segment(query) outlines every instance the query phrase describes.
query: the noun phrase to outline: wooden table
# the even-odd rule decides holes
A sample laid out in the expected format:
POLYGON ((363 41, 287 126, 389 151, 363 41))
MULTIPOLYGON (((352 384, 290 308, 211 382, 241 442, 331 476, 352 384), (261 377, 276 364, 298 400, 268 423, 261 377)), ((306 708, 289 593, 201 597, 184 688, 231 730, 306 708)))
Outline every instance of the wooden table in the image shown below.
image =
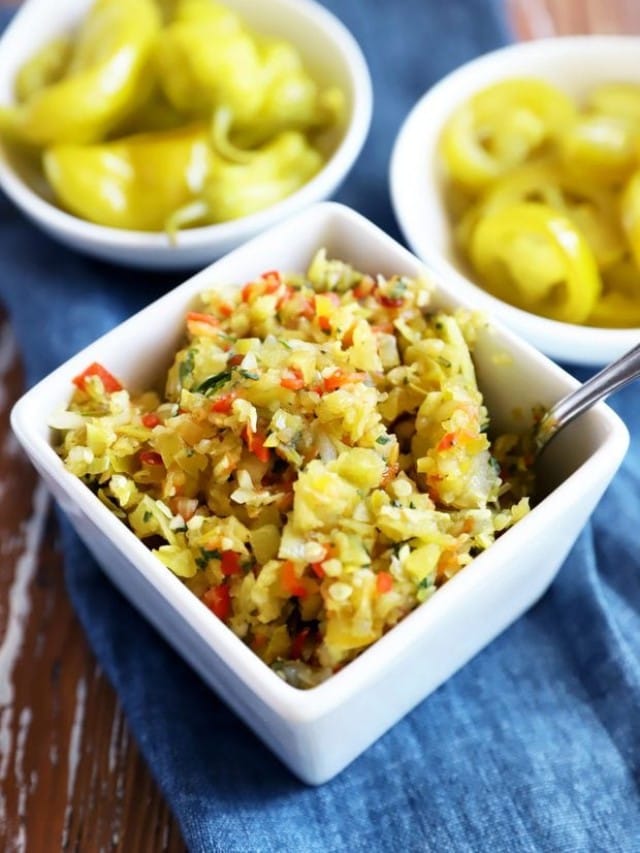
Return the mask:
MULTIPOLYGON (((9 429, 8 411, 23 389, 23 376, 10 327, 0 308, 0 495, 3 511, 0 517, 0 842, 0 850, 47 852, 57 850, 147 852, 185 850, 178 828, 130 736, 119 702, 92 654, 70 604, 65 586, 51 501, 18 448, 9 429)), ((523 38, 580 32, 640 32, 640 4, 626 0, 505 0, 517 32, 523 38)))

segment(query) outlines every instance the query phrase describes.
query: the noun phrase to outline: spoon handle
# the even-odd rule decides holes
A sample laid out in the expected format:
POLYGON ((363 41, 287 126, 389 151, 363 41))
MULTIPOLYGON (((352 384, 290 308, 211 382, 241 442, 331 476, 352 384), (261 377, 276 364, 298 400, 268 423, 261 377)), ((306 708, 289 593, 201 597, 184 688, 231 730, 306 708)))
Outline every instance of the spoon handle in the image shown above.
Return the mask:
POLYGON ((538 423, 535 433, 535 442, 538 453, 556 433, 586 409, 640 376, 640 343, 628 352, 593 376, 577 389, 566 396, 552 406, 538 423))

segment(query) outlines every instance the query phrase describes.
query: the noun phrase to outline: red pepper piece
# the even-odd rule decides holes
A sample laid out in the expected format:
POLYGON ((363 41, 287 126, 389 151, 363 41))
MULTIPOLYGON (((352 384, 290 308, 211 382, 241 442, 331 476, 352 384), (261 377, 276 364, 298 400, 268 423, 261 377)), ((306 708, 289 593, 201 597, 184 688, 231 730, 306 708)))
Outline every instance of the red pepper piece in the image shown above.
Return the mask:
POLYGON ((161 456, 158 452, 149 450, 144 450, 139 453, 139 458, 141 463, 146 465, 153 466, 158 466, 164 464, 161 456))
POLYGON ((282 585, 285 590, 290 596, 304 598, 307 594, 307 590, 303 583, 296 575, 294 563, 288 559, 282 564, 281 573, 281 579, 282 585))
POLYGON ((297 391, 303 389, 305 384, 303 374, 300 369, 294 366, 294 367, 287 368, 280 382, 281 386, 289 390, 297 391))
POLYGON ((241 573, 242 569, 241 570, 240 556, 236 551, 226 550, 221 553, 221 570, 224 576, 229 576, 236 575, 241 573))
POLYGON ((72 381, 79 389, 86 390, 85 382, 87 378, 94 376, 99 377, 102 381, 105 392, 112 393, 121 390, 123 386, 108 370, 98 363, 94 362, 87 367, 82 373, 75 377, 72 381))
POLYGON ((221 621, 227 621, 231 611, 231 600, 229 587, 225 585, 209 588, 204 594, 202 600, 206 605, 221 621))
POLYGON ((233 403, 237 396, 236 392, 231 392, 222 394, 215 398, 211 404, 210 408, 212 412, 227 414, 231 411, 233 403))
POLYGON ((389 572, 381 571, 376 575, 376 586, 378 594, 383 594, 389 592, 393 587, 393 577, 389 572))
POLYGON ((267 436, 259 432, 253 432, 247 425, 242 432, 242 437, 249 451, 253 453, 261 462, 268 462, 270 458, 270 448, 263 446, 267 436))

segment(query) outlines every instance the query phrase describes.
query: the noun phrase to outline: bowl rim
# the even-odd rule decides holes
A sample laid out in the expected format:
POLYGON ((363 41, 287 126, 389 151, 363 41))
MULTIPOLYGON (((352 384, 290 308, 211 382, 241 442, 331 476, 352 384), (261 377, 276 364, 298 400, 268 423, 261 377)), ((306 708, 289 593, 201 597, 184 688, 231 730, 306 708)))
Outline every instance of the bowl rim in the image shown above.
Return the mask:
MULTIPOLYGON (((89 344, 34 385, 12 406, 11 427, 30 457, 52 478, 65 496, 135 565, 138 572, 166 599, 168 606, 196 632, 201 640, 232 670, 248 689, 281 717, 293 723, 308 723, 324 717, 375 682, 392 667, 395 659, 455 602, 457 597, 503 571, 510 555, 516 558, 518 541, 544 532, 546 521, 557 517, 586 487, 616 468, 628 447, 629 433, 620 418, 602 402, 593 409, 607 433, 590 456, 511 530, 506 531, 488 550, 441 588, 428 606, 419 606, 340 671, 316 687, 302 691, 283 681, 226 626, 217 620, 171 571, 167 570, 144 545, 77 477, 66 471, 47 438, 39 432, 42 399, 48 398, 47 389, 67 388, 71 378, 104 347, 119 340, 126 328, 136 328, 142 321, 165 309, 173 311, 210 285, 215 267, 238 254, 251 254, 253 245, 318 224, 356 224, 369 239, 379 240, 396 254, 409 258, 418 271, 424 265, 407 250, 357 212, 336 202, 319 203, 280 223, 209 265, 89 344)), ((571 389, 579 383, 571 376, 500 323, 490 323, 519 355, 571 389)), ((438 285, 452 302, 473 308, 473 303, 459 297, 446 278, 438 285)))
MULTIPOLYGON (((285 11, 293 11, 324 31, 344 60, 353 88, 352 108, 345 121, 344 131, 340 142, 317 174, 292 194, 260 211, 226 222, 184 229, 171 237, 164 232, 151 232, 116 228, 92 223, 62 209, 43 198, 22 179, 10 165, 0 146, 0 186, 18 207, 31 215, 38 223, 70 240, 117 249, 148 251, 176 251, 203 248, 215 243, 228 244, 232 241, 242 240, 312 203, 322 196, 325 186, 333 188, 339 184, 354 163, 368 136, 373 112, 373 88, 368 65, 358 42, 346 26, 335 14, 315 0, 276 0, 285 11)), ((0 50, 7 41, 17 38, 25 20, 38 6, 49 5, 49 0, 27 0, 16 13, 0 39, 0 50)))
MULTIPOLYGON (((573 54, 579 56, 584 52, 637 51, 640 47, 640 35, 613 35, 574 35, 545 38, 507 45, 482 55, 454 69, 425 91, 406 116, 394 141, 388 172, 391 200, 396 220, 409 246, 436 275, 453 278, 461 294, 476 301, 486 310, 523 335, 530 334, 532 341, 549 340, 544 351, 553 355, 553 340, 563 340, 563 351, 570 349, 585 353, 574 362, 589 365, 599 365, 635 345, 640 338, 640 326, 625 328, 600 327, 566 323, 532 313, 499 299, 488 292, 462 271, 440 251, 433 250, 424 235, 417 216, 403 202, 408 187, 407 162, 415 160, 416 135, 435 102, 438 126, 442 126, 457 104, 470 95, 477 72, 489 68, 498 70, 503 60, 515 54, 525 57, 566 57, 573 54), (469 82, 467 93, 449 104, 446 111, 439 109, 450 89, 462 81, 469 82), (596 335, 601 354, 588 356, 594 345, 596 335)), ((517 76, 518 72, 491 75, 493 79, 508 76, 517 76)), ((433 179, 427 191, 437 191, 433 179)), ((526 76, 536 76, 536 70, 532 69, 526 76)), ((434 172, 430 168, 427 173, 432 177, 434 172)), ((448 219, 442 203, 441 208, 448 219)))

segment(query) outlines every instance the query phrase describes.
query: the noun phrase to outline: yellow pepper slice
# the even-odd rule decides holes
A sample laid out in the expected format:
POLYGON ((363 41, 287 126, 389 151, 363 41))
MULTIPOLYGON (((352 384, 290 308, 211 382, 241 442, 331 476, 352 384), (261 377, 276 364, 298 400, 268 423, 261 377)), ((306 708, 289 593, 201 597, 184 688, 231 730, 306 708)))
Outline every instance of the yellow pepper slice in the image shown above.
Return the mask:
POLYGON ((588 324, 594 326, 623 328, 640 327, 640 270, 630 258, 625 258, 609 268, 603 275, 603 292, 588 320, 588 324))
POLYGON ((636 171, 632 176, 628 182, 622 194, 620 205, 622 222, 636 265, 640 265, 640 171, 636 171))
POLYGON ((225 106, 240 120, 248 119, 256 113, 262 100, 261 62, 256 45, 250 33, 245 31, 238 16, 213 0, 182 0, 177 7, 174 21, 160 33, 156 43, 155 58, 161 86, 168 100, 177 110, 193 116, 208 117, 217 106, 225 106))
POLYGON ((584 238, 568 219, 545 205, 534 203, 525 203, 502 209, 481 219, 473 231, 470 246, 470 257, 483 285, 496 296, 516 306, 563 322, 584 323, 592 312, 601 290, 601 282, 593 254, 584 238))
POLYGON ((637 163, 638 127, 631 121, 620 116, 590 115, 579 119, 560 136, 560 155, 564 166, 574 175, 586 181, 602 184, 614 184, 625 180, 634 169, 637 163))
POLYGON ((107 143, 91 145, 60 145, 48 149, 44 156, 45 173, 60 203, 71 212, 97 224, 118 228, 149 231, 162 230, 173 213, 201 193, 211 168, 211 157, 206 126, 200 124, 184 128, 162 132, 138 135, 107 143))
POLYGON ((286 129, 304 129, 319 125, 334 125, 340 119, 344 104, 343 92, 334 87, 324 89, 307 73, 298 50, 289 42, 259 36, 244 28, 238 16, 211 0, 180 0, 174 20, 161 34, 157 42, 156 61, 160 83, 167 99, 179 111, 204 118, 221 109, 230 115, 235 145, 253 148, 286 129))
POLYGON ((72 50, 71 40, 67 38, 58 38, 46 44, 20 68, 16 76, 14 88, 17 101, 22 104, 38 92, 61 79, 68 66, 72 50))
POLYGON ((626 250, 626 242, 619 220, 616 200, 613 193, 605 188, 592 185, 573 176, 558 163, 548 159, 524 165, 507 174, 490 187, 482 196, 474 212, 467 214, 466 221, 457 229, 462 239, 468 241, 469 235, 468 231, 480 217, 523 202, 538 202, 543 203, 569 218, 585 237, 593 252, 599 268, 603 269, 622 258, 626 250))
POLYGON ((96 0, 80 29, 64 76, 56 82, 35 90, 27 100, 16 107, 4 108, 0 113, 0 128, 9 135, 31 144, 45 146, 61 142, 84 143, 100 139, 143 99, 148 84, 146 78, 147 64, 154 40, 160 25, 159 13, 153 0, 96 0))
POLYGON ((322 167, 322 156, 311 145, 303 134, 297 131, 287 131, 280 134, 268 143, 252 152, 244 162, 231 162, 213 150, 211 154, 210 168, 205 185, 197 200, 175 213, 168 222, 168 230, 172 232, 180 228, 194 224, 217 223, 235 219, 258 211, 282 199, 310 180, 322 167))
POLYGON ((440 142, 440 151, 446 168, 452 180, 474 190, 479 190, 509 170, 520 164, 537 151, 549 140, 555 138, 562 129, 573 120, 576 110, 570 99, 561 91, 547 82, 533 78, 515 78, 496 83, 481 91, 456 110, 445 127, 440 142))
POLYGON ((640 123, 640 85, 631 83, 613 82, 600 84, 591 91, 588 101, 589 108, 598 113, 605 115, 614 116, 640 123))

